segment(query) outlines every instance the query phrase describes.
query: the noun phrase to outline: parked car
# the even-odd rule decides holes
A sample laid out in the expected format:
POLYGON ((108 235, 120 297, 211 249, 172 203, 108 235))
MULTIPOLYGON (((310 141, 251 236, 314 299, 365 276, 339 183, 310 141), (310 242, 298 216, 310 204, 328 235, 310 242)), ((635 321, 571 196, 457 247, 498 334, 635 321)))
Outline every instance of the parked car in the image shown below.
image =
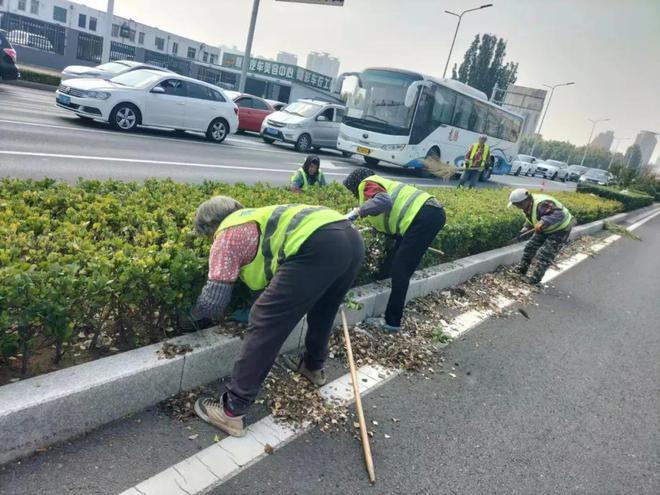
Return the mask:
POLYGON ((516 176, 521 175, 533 175, 535 167, 537 161, 536 158, 530 155, 518 154, 515 159, 512 163, 511 169, 509 173, 516 176))
POLYGON ((565 182, 568 174, 568 165, 564 162, 550 159, 537 164, 534 175, 540 175, 547 179, 556 180, 561 180, 565 182))
POLYGON ((12 30, 7 33, 8 40, 14 44, 51 52, 55 52, 54 48, 50 40, 45 36, 20 30, 12 30))
POLYGON ((121 74, 137 70, 148 69, 162 71, 172 73, 170 70, 149 64, 128 60, 120 60, 110 62, 93 67, 74 65, 66 67, 62 70, 61 81, 80 78, 85 78, 110 79, 121 74))
POLYGON ((266 101, 276 110, 274 111, 279 111, 286 107, 289 104, 281 101, 267 99, 266 101))
POLYGON ((20 76, 16 65, 16 58, 17 60, 16 52, 12 45, 7 38, 5 31, 0 30, 0 81, 7 80, 16 80, 20 76))
MULTIPOLYGON (((279 141, 294 144, 296 150, 305 152, 313 148, 330 148, 335 149, 339 133, 339 127, 344 115, 345 107, 335 103, 310 99, 301 99, 270 115, 263 121, 260 132, 264 141, 268 143, 279 141)), ((345 152, 344 156, 350 156, 349 152, 345 152)))
POLYGON ((579 178, 588 170, 588 167, 573 164, 568 166, 568 174, 567 179, 571 181, 578 182, 579 178))
POLYGON ((605 170, 600 169, 596 168, 589 168, 579 179, 577 184, 594 184, 604 186, 610 185, 614 182, 614 178, 612 174, 605 170))
POLYGON ((124 131, 130 131, 141 125, 204 132, 209 140, 219 143, 223 141, 229 133, 235 133, 238 128, 238 107, 224 95, 222 90, 210 84, 180 75, 154 70, 138 70, 125 73, 108 80, 98 79, 80 79, 68 80, 61 84, 56 92, 56 105, 72 112, 84 119, 94 119, 109 122, 112 127, 124 131))
POLYGON ((225 94, 230 97, 239 108, 239 131, 245 131, 260 132, 263 120, 269 115, 276 111, 269 101, 259 97, 247 94, 242 94, 235 91, 225 91, 225 94))

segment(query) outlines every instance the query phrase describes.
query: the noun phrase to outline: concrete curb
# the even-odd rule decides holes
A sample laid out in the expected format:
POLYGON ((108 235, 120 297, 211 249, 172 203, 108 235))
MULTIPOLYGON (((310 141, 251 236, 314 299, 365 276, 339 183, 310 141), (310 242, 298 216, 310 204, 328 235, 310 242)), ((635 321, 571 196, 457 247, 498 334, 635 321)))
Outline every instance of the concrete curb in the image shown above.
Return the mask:
MULTIPOLYGON (((155 344, 123 353, 0 387, 0 465, 26 455, 39 448, 80 435, 109 422, 139 411, 183 390, 207 383, 230 374, 233 363, 240 351, 240 338, 217 333, 213 327, 199 332, 171 339, 173 344, 188 344, 193 348, 192 352, 169 359, 158 359, 157 352, 163 344, 155 344)), ((410 284, 408 300, 459 284, 478 274, 495 270, 498 266, 516 263, 522 257, 523 243, 478 254, 416 272, 410 284)), ((390 290, 388 283, 373 283, 353 290, 353 298, 361 308, 347 311, 347 317, 351 325, 384 312, 390 290)), ((572 238, 595 233, 603 228, 605 219, 574 228, 572 238)), ((614 216, 605 220, 619 223, 648 215, 655 207, 648 208, 614 216)), ((302 334, 304 322, 300 322, 283 347, 283 353, 295 349, 302 334)))

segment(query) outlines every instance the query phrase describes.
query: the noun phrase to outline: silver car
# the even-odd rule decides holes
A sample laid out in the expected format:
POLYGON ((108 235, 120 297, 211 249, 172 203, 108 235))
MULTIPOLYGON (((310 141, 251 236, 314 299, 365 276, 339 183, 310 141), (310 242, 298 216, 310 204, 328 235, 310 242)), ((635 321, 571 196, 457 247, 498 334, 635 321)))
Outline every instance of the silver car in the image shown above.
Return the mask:
POLYGON ((538 163, 534 173, 534 175, 541 175, 545 178, 553 180, 559 180, 566 181, 568 174, 568 163, 550 159, 542 162, 538 163))
MULTIPOLYGON (((339 128, 345 112, 345 107, 339 104, 310 99, 302 99, 288 105, 280 111, 272 113, 265 118, 262 124, 260 133, 264 141, 268 143, 279 141, 293 144, 297 151, 306 152, 313 148, 328 148, 335 149, 339 133, 339 128)), ((342 152, 346 157, 351 155, 347 152, 342 152)))

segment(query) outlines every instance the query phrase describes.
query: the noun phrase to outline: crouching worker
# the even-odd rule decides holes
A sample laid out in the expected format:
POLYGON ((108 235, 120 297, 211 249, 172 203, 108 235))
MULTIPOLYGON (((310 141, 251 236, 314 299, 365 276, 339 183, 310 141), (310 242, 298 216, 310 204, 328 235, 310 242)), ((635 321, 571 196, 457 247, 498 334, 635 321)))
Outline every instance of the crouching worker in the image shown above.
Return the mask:
POLYGON ((300 192, 305 191, 315 186, 318 187, 323 187, 327 185, 324 175, 320 168, 320 160, 318 156, 314 155, 308 155, 302 167, 295 172, 291 177, 291 190, 294 192, 300 192))
POLYGON ((352 211, 346 218, 353 220, 363 216, 375 230, 396 239, 394 249, 389 252, 381 271, 385 278, 391 276, 391 290, 384 318, 371 319, 370 323, 380 327, 387 332, 399 332, 410 279, 420 262, 424 254, 445 224, 445 213, 442 205, 431 195, 412 186, 380 177, 370 170, 365 168, 355 169, 342 183, 358 200, 360 206, 352 211))
POLYGON ((299 321, 307 313, 308 328, 305 343, 306 352, 292 367, 318 386, 325 383, 324 367, 333 323, 339 307, 352 284, 364 255, 364 246, 361 236, 341 214, 325 207, 301 205, 278 205, 260 208, 245 208, 231 197, 217 196, 203 203, 197 210, 194 228, 199 235, 215 236, 209 258, 209 277, 191 313, 192 320, 215 319, 221 316, 230 300, 233 286, 239 277, 253 291, 263 290, 250 311, 247 331, 226 392, 218 399, 207 397, 198 399, 194 409, 200 418, 233 436, 243 436, 245 432, 245 413, 253 402, 286 339, 299 321))
POLYGON ((525 189, 516 189, 510 194, 508 206, 514 206, 522 210, 525 215, 527 222, 521 231, 521 235, 534 229, 533 235, 525 247, 522 260, 516 268, 517 272, 523 276, 525 281, 531 284, 539 284, 549 266, 553 263, 561 248, 567 241, 575 221, 570 211, 557 200, 547 195, 539 193, 532 194, 525 189), (528 276, 528 271, 533 260, 534 266, 532 272, 528 276))

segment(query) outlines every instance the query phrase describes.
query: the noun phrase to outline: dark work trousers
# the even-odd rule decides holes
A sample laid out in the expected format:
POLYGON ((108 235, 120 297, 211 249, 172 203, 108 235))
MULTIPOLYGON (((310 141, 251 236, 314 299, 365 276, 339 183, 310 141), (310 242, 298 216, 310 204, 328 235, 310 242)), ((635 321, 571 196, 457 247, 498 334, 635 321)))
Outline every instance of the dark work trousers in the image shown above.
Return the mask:
POLYGON ((354 280, 364 256, 364 246, 361 234, 347 221, 340 221, 322 227, 311 235, 303 244, 298 253, 280 265, 270 283, 254 304, 250 312, 247 331, 239 357, 234 365, 225 405, 233 414, 243 415, 255 399, 283 344, 298 322, 307 314, 308 327, 305 342, 305 363, 310 370, 322 369, 328 353, 328 345, 337 311, 354 280))
POLYGON ((470 182, 468 188, 472 189, 472 188, 476 187, 479 177, 482 171, 478 169, 467 169, 463 171, 458 184, 457 187, 463 187, 466 182, 470 182))
POLYGON ((534 264, 532 272, 529 277, 532 282, 537 283, 541 281, 548 268, 553 262, 563 246, 567 241, 570 235, 572 228, 568 228, 551 234, 535 233, 525 246, 521 263, 522 267, 528 268, 534 259, 534 264))
POLYGON ((427 249, 432 243, 445 224, 446 218, 443 207, 432 206, 427 204, 420 209, 415 218, 403 236, 397 239, 395 246, 388 253, 381 272, 386 277, 390 274, 392 287, 385 314, 386 324, 400 327, 410 279, 420 262, 427 249))

